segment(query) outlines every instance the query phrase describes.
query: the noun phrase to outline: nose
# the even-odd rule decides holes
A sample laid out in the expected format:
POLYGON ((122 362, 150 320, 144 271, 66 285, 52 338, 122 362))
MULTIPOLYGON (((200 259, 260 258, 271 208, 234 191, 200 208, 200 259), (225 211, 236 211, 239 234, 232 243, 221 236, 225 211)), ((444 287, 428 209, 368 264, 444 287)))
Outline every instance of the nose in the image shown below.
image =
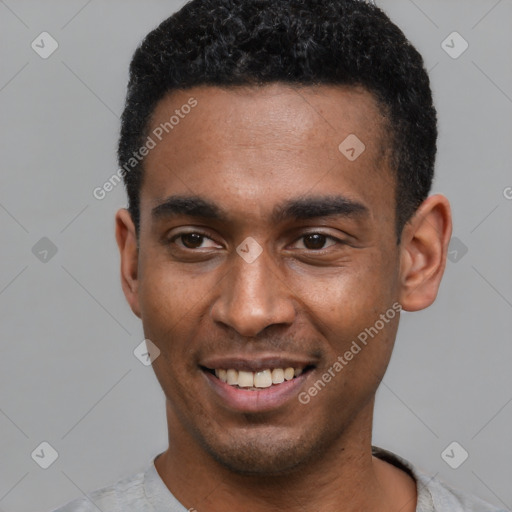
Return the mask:
POLYGON ((232 256, 231 268, 220 283, 221 289, 211 310, 213 320, 235 329, 241 336, 254 337, 270 325, 291 325, 295 319, 296 311, 293 302, 293 292, 279 273, 278 266, 271 261, 271 255, 264 251, 254 262, 248 263, 236 253, 232 256))

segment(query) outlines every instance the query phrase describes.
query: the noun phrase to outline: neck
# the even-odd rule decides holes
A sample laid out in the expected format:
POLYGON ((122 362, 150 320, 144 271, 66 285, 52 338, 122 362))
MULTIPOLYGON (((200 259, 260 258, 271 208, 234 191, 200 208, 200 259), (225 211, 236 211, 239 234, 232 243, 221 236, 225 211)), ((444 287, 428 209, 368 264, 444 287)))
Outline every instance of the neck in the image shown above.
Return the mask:
POLYGON ((362 510, 380 512, 392 511, 412 512, 416 511, 416 484, 407 474, 395 467, 372 456, 371 449, 371 430, 373 411, 373 400, 345 430, 336 443, 295 470, 282 475, 256 476, 235 473, 216 462, 177 421, 168 402, 167 407, 169 430, 169 448, 155 460, 155 466, 161 478, 176 498, 188 509, 195 509, 199 512, 223 512, 227 510, 250 510, 254 512, 282 511, 299 512, 314 510, 321 512, 353 512, 362 510))

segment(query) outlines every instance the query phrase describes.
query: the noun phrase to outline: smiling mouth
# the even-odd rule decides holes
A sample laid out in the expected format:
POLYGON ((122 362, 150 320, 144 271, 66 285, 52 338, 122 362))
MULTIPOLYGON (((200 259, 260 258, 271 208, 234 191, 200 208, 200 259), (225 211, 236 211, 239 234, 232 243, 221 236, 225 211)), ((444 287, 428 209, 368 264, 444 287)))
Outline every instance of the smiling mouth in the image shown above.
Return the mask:
POLYGON ((275 387, 285 382, 290 381, 312 370, 314 367, 310 364, 309 366, 293 368, 293 367, 267 369, 255 372, 233 369, 212 369, 204 367, 202 369, 218 378, 222 382, 239 389, 254 391, 266 388, 275 387))

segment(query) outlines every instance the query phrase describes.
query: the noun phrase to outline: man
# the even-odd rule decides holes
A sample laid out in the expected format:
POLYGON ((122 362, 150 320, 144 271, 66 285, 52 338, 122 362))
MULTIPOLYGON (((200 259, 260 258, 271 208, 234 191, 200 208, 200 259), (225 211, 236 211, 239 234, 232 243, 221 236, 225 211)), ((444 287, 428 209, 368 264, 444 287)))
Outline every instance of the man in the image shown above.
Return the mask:
POLYGON ((155 373, 166 396, 169 448, 154 459, 145 471, 64 506, 63 511, 258 511, 374 512, 492 511, 497 509, 421 473, 408 462, 371 444, 374 398, 391 356, 401 310, 416 311, 428 307, 435 299, 444 269, 452 225, 448 201, 441 195, 429 196, 436 151, 436 115, 422 58, 388 17, 374 5, 356 0, 193 0, 148 35, 133 57, 118 154, 130 205, 116 214, 116 236, 121 256, 122 287, 133 312, 141 318, 155 373))

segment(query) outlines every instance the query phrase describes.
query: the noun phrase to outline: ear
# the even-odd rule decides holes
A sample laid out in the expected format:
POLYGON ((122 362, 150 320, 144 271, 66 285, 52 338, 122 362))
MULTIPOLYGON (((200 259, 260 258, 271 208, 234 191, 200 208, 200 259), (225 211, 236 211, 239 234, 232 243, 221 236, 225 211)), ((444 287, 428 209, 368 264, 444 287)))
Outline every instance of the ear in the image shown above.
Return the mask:
POLYGON ((415 311, 423 309, 431 305, 435 301, 446 264, 447 252, 452 230, 452 224, 450 206, 448 200, 443 196, 438 194, 429 197, 422 203, 415 214, 405 226, 402 232, 400 254, 400 297, 399 301, 405 311, 415 311))
POLYGON ((130 214, 127 209, 120 209, 116 214, 115 218, 116 228, 116 237, 121 259, 121 281, 124 294, 134 314, 140 318, 140 312, 138 296, 138 252, 137 239, 135 227, 130 214))

